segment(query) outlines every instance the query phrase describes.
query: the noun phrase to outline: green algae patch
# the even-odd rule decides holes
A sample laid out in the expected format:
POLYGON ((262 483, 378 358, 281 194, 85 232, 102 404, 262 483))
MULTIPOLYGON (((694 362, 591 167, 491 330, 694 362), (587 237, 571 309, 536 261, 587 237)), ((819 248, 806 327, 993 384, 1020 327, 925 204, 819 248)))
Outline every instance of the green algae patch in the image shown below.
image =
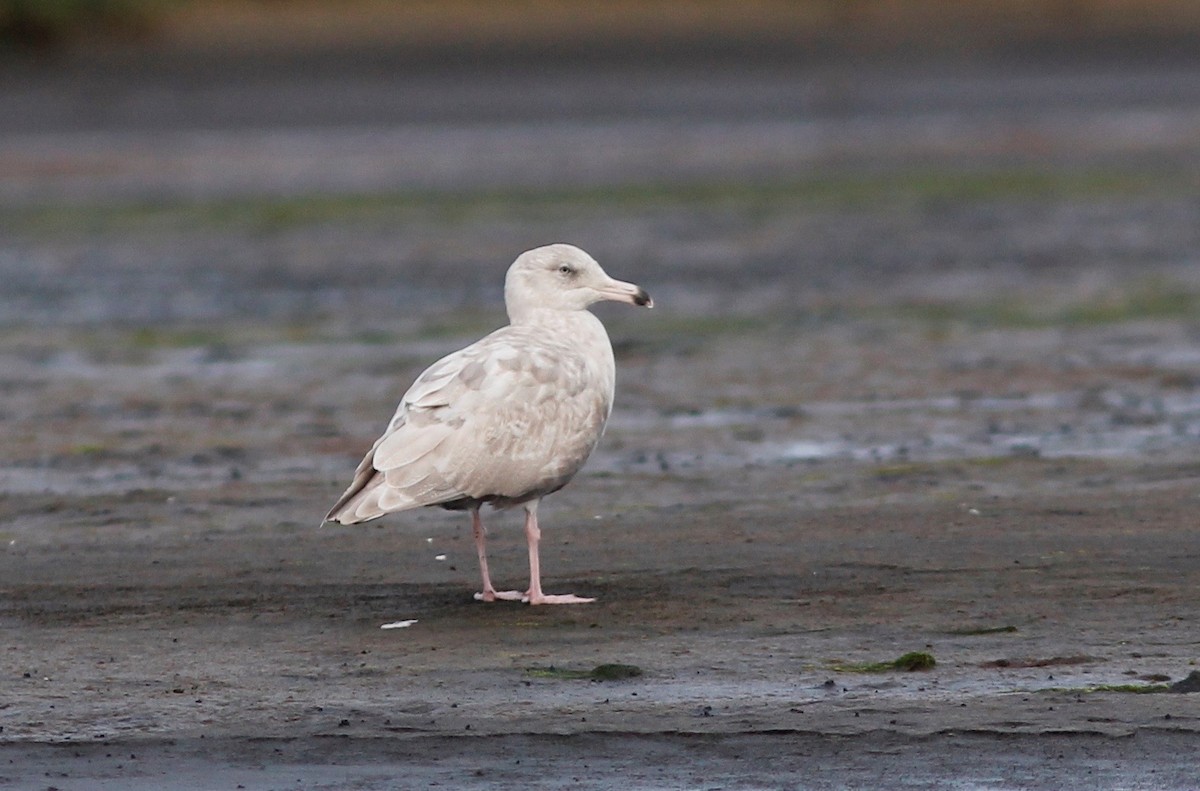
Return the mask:
POLYGON ((1048 693, 1071 694, 1114 693, 1131 694, 1145 694, 1166 693, 1172 691, 1171 685, 1163 684, 1106 684, 1083 687, 1055 687, 1047 688, 1040 691, 1048 693))
POLYGON ((1003 625, 1005 626, 987 627, 970 627, 948 630, 946 634, 957 636, 980 636, 1017 633, 1018 627, 1011 625, 1003 625))
POLYGON ((857 663, 836 662, 829 664, 829 669, 837 672, 856 673, 918 672, 928 671, 936 667, 936 661, 932 654, 925 652, 909 652, 892 661, 857 663))
POLYGON ((553 666, 527 668, 526 674, 535 678, 575 680, 587 680, 599 682, 625 680, 641 676, 643 672, 639 666, 617 663, 605 663, 588 670, 576 670, 561 668, 557 668, 553 666))
POLYGON ((1055 688, 1049 691, 1079 693, 1093 693, 1104 692, 1134 694, 1172 693, 1179 694, 1190 694, 1200 692, 1200 671, 1191 671, 1186 677, 1173 683, 1119 684, 1098 685, 1080 688, 1055 688))

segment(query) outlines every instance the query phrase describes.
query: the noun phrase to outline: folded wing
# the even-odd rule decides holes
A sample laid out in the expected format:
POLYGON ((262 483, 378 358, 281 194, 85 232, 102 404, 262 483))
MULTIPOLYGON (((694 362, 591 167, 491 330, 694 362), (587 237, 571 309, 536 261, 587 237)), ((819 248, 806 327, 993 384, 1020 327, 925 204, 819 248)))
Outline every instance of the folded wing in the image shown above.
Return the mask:
POLYGON ((407 390, 388 428, 359 465, 352 483, 325 519, 348 524, 366 521, 394 511, 461 500, 491 501, 503 505, 548 493, 564 485, 582 466, 601 435, 612 401, 612 375, 564 342, 521 327, 508 326, 433 364, 407 390))

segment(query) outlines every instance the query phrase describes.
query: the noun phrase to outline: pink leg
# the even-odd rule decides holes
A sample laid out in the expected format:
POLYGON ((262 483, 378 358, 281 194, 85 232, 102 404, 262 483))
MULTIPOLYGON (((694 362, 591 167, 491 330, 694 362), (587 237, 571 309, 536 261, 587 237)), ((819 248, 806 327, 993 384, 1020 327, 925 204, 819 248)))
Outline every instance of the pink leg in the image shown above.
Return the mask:
POLYGON ((576 596, 572 594, 560 595, 552 595, 544 594, 541 588, 539 553, 540 529, 537 522, 536 512, 539 501, 536 500, 525 504, 526 516, 525 529, 529 552, 530 578, 530 586, 522 600, 532 605, 586 603, 593 602, 595 598, 585 598, 576 596))
POLYGON ((482 578, 483 592, 474 594, 474 598, 479 601, 492 602, 499 600, 511 600, 516 601, 523 600, 524 594, 518 591, 496 591, 490 579, 486 554, 486 530, 483 526, 478 507, 471 510, 472 516, 472 527, 482 578))

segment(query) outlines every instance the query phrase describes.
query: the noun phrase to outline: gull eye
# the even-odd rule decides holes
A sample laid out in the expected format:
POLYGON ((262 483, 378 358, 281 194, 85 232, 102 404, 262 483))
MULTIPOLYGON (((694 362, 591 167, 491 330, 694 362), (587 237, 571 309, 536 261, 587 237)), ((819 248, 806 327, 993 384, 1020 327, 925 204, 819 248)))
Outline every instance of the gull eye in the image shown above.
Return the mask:
POLYGON ((568 276, 574 274, 574 269, 570 266, 566 264, 563 264, 558 267, 558 272, 563 275, 568 276))

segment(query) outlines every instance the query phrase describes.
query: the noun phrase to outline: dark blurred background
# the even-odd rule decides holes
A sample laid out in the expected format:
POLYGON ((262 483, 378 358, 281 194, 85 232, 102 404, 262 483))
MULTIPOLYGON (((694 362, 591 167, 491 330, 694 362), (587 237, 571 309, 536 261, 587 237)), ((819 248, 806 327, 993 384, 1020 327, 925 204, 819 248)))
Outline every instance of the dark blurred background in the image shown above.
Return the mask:
POLYGON ((670 0, 591 2, 580 0, 466 0, 395 2, 376 0, 5 0, 0 6, 0 38, 9 49, 42 52, 143 48, 164 51, 276 51, 380 46, 401 48, 411 57, 447 57, 447 50, 466 60, 484 55, 581 57, 587 59, 611 53, 661 57, 690 50, 747 55, 778 49, 802 49, 804 57, 859 55, 971 55, 1034 52, 1047 47, 1121 50, 1172 46, 1189 49, 1200 27, 1200 10, 1188 0, 758 0, 737 3, 720 0, 670 0))
MULTIPOLYGON (((1151 210, 1145 202, 1194 187, 1200 123, 1200 5, 1184 0, 1145 0, 673 2, 228 2, 128 0, 4 0, 0 15, 0 270, 9 285, 0 301, 0 322, 208 320, 238 315, 326 316, 354 305, 382 316, 401 302, 442 310, 449 304, 495 304, 497 271, 521 249, 555 239, 571 239, 668 291, 679 308, 738 310, 730 292, 800 304, 863 291, 845 271, 863 270, 891 280, 937 271, 1054 265, 1071 274, 1109 265, 1178 266, 1192 240, 1187 201, 1151 210), (1068 225, 1048 236, 1039 227, 1053 197, 1088 198, 1068 225), (1116 248, 1097 255, 1088 239, 1114 230, 1113 212, 1133 223, 1116 248), (1106 199, 1117 194, 1138 198, 1119 211, 1106 199), (912 215, 912 206, 960 209, 912 215)), ((946 283, 921 282, 949 298, 946 283)))

